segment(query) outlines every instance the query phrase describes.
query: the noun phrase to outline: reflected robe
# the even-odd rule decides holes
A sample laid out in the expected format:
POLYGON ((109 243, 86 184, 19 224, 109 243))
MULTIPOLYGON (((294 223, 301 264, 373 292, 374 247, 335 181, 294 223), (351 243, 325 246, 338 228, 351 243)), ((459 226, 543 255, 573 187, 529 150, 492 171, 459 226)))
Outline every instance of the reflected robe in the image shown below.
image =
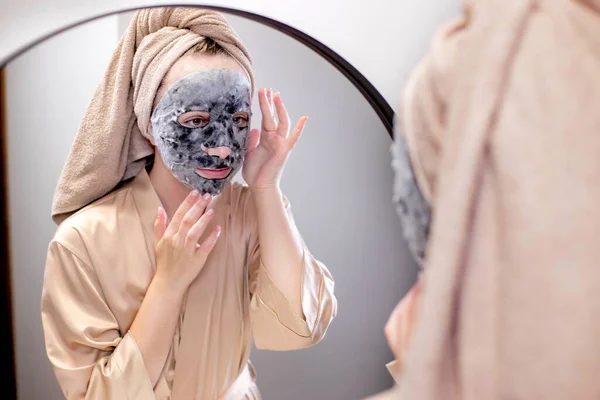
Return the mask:
MULTIPOLYGON (((236 183, 229 184, 210 204, 216 213, 206 233, 216 224, 222 225, 222 234, 202 270, 187 292, 170 352, 163 370, 154 388, 147 374, 141 352, 128 332, 156 270, 153 227, 160 201, 145 170, 136 178, 68 218, 59 227, 49 246, 42 298, 42 316, 47 352, 62 390, 68 399, 216 399, 221 397, 248 365, 252 339, 258 349, 287 350, 308 348, 321 340, 337 311, 337 303, 333 293, 334 283, 330 272, 304 248, 302 295, 303 319, 269 276, 261 261, 255 207, 249 188, 236 183)), ((260 399, 253 368, 252 379, 245 392, 245 399, 260 399)), ((285 201, 290 218, 289 202, 285 201)))

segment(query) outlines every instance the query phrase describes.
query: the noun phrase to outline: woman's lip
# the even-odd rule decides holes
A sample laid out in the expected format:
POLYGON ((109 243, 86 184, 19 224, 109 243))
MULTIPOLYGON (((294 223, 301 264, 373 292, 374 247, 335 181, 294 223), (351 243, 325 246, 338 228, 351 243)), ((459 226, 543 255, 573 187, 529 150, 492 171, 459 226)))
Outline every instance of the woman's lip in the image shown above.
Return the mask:
POLYGON ((231 170, 230 166, 226 168, 214 169, 203 169, 199 168, 195 169, 195 173, 206 179, 223 179, 227 177, 231 171, 231 170))

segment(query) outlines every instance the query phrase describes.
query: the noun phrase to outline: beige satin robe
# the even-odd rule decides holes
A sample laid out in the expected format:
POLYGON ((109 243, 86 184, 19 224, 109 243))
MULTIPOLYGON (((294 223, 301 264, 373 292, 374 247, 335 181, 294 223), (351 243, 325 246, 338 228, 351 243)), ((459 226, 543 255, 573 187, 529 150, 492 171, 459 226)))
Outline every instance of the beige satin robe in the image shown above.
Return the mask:
MULTIPOLYGON (((42 299, 42 318, 48 355, 65 396, 69 399, 171 399, 216 399, 223 395, 247 365, 253 337, 257 348, 271 350, 287 350, 307 348, 317 343, 324 335, 337 310, 332 276, 323 264, 315 260, 305 247, 302 291, 302 302, 305 319, 299 316, 271 279, 261 262, 255 208, 247 187, 232 183, 210 205, 216 211, 212 223, 222 225, 222 234, 202 271, 189 288, 168 359, 154 389, 147 374, 142 356, 133 338, 128 332, 155 272, 153 225, 160 202, 145 170, 123 187, 86 207, 62 223, 49 247, 42 299)), ((245 399, 260 399, 260 393, 253 382, 246 392, 245 399)))

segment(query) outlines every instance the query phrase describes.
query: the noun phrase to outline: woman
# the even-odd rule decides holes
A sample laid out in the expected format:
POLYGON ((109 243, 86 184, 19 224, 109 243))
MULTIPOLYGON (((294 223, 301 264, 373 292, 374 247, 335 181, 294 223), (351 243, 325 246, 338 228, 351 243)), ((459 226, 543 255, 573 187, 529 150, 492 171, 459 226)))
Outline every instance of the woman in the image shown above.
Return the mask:
POLYGON ((314 259, 302 241, 294 225, 289 206, 279 189, 279 181, 287 158, 301 134, 307 119, 302 117, 291 133, 287 113, 280 96, 262 88, 259 93, 263 129, 249 131, 254 80, 248 53, 220 13, 194 8, 153 8, 136 12, 86 113, 55 194, 53 217, 60 225, 49 247, 42 300, 42 315, 47 352, 66 398, 107 399, 260 399, 249 354, 253 338, 258 349, 287 350, 311 347, 322 339, 337 310, 332 277, 324 265, 314 259), (247 187, 229 181, 242 166, 247 187))
POLYGON ((401 112, 403 132, 419 187, 434 211, 425 259, 424 286, 417 304, 413 335, 403 351, 398 398, 426 400, 451 399, 596 399, 600 397, 600 310, 598 299, 600 276, 598 272, 600 224, 598 205, 600 201, 600 145, 598 105, 600 101, 600 2, 596 0, 464 0, 464 15, 438 29, 430 50, 414 72, 406 88, 401 112))

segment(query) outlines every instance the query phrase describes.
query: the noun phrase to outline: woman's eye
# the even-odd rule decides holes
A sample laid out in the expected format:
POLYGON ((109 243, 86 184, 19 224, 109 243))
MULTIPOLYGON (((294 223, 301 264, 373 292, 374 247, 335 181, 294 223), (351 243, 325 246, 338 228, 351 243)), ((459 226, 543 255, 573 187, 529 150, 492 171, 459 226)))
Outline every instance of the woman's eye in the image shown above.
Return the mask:
POLYGON ((190 121, 192 126, 199 127, 206 125, 207 121, 205 119, 201 118, 195 118, 190 121))
POLYGON ((191 128, 200 128, 205 126, 208 124, 208 120, 204 118, 200 117, 194 117, 184 121, 183 125, 186 127, 191 128))
POLYGON ((248 120, 248 119, 242 116, 234 116, 233 119, 234 124, 237 126, 242 128, 247 126, 248 120))

